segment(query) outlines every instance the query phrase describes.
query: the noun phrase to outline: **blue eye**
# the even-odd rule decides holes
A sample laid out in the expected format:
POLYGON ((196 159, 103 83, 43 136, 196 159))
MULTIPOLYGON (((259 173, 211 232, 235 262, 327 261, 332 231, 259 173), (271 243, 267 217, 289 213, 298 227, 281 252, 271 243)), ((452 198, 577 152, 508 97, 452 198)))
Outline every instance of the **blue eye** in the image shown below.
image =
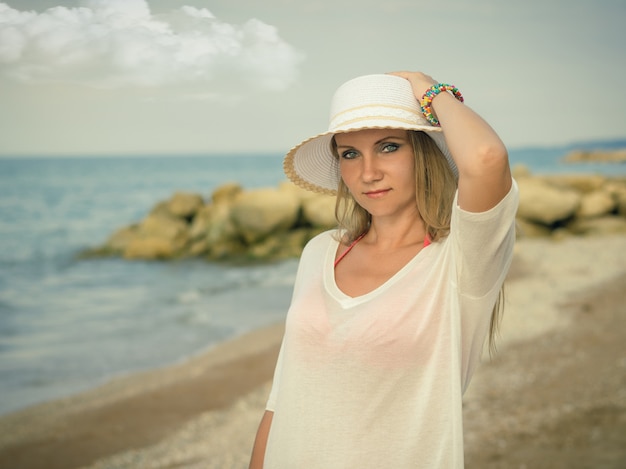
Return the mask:
POLYGON ((357 152, 353 150, 350 150, 343 152, 341 155, 342 158, 347 159, 353 159, 357 157, 357 152))
POLYGON ((382 145, 382 152, 387 153, 395 152, 400 146, 399 144, 391 143, 387 143, 382 145))

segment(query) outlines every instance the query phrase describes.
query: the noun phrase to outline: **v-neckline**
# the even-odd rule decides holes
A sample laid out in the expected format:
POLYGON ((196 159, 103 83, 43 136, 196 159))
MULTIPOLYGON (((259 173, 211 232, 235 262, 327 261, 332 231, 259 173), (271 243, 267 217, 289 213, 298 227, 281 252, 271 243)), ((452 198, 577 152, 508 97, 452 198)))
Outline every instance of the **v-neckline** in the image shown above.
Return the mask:
POLYGON ((323 273, 324 282, 326 290, 334 299, 340 303, 343 308, 347 308, 371 300, 386 290, 392 285, 398 281, 422 259, 429 250, 425 248, 431 244, 430 242, 425 242, 425 246, 397 271, 389 278, 381 284, 368 292, 354 297, 347 294, 340 289, 336 281, 335 272, 335 259, 340 242, 333 238, 329 244, 324 262, 323 273))

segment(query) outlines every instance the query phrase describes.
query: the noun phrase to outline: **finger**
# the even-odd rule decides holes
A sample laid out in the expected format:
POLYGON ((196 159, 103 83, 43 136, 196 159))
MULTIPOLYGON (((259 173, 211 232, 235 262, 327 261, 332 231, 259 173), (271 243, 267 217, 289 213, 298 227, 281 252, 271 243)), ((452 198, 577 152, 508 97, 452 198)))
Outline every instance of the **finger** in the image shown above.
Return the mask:
POLYGON ((397 76, 402 78, 409 79, 411 74, 410 72, 404 71, 396 71, 394 72, 389 72, 386 74, 397 76))

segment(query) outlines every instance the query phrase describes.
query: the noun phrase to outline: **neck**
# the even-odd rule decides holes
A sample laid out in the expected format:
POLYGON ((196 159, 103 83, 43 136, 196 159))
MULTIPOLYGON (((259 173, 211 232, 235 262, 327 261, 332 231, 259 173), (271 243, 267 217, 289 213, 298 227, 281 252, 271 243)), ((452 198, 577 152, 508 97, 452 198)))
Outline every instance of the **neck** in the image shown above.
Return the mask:
POLYGON ((376 244, 381 250, 395 249, 416 244, 422 244, 426 236, 426 232, 422 218, 418 214, 414 217, 406 217, 399 220, 393 221, 377 218, 373 218, 368 232, 365 238, 369 243, 376 244))

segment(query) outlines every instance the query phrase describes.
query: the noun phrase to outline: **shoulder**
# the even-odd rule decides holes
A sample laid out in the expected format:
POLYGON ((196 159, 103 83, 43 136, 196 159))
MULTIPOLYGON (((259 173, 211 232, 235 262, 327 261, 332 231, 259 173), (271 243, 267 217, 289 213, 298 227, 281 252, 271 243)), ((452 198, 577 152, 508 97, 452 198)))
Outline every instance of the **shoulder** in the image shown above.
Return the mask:
POLYGON ((321 233, 315 236, 307 242, 303 249, 300 257, 294 290, 294 295, 298 292, 302 285, 322 272, 321 266, 323 266, 329 254, 329 250, 333 243, 338 243, 335 239, 335 234, 338 230, 330 230, 321 233))
POLYGON ((325 231, 315 236, 307 242, 303 250, 302 256, 307 255, 313 253, 317 253, 321 250, 325 250, 331 243, 337 243, 340 235, 338 229, 333 229, 331 230, 325 231))
POLYGON ((453 219, 455 216, 463 220, 473 220, 477 221, 501 218, 510 218, 515 216, 519 202, 519 190, 517 182, 513 178, 510 190, 495 206, 488 210, 483 212, 470 212, 460 209, 456 195, 453 206, 453 219))

